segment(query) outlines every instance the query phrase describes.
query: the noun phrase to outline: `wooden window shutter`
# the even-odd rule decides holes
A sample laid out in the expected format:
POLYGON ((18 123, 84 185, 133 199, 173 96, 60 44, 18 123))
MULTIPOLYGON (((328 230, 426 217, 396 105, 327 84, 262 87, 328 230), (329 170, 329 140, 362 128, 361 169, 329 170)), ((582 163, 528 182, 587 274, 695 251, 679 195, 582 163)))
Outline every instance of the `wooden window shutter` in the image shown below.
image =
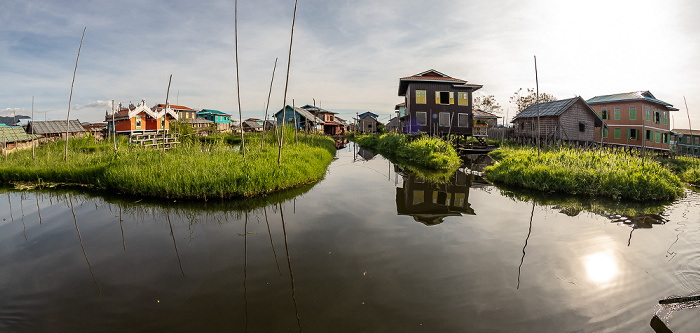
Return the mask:
POLYGON ((449 104, 455 104, 454 99, 454 92, 449 92, 449 104))
POLYGON ((436 104, 440 104, 441 103, 440 100, 440 93, 441 92, 437 91, 435 93, 435 102, 436 104))

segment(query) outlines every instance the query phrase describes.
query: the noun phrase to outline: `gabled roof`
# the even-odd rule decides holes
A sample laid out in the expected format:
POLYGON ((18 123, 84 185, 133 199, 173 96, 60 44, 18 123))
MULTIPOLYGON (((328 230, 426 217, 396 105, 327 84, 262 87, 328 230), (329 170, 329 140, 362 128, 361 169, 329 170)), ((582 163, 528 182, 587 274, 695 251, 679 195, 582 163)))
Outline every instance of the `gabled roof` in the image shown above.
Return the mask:
POLYGON ((137 106, 130 105, 130 107, 125 109, 120 106, 115 110, 113 114, 106 113, 104 121, 111 122, 114 115, 114 121, 119 120, 130 119, 143 112, 145 115, 154 119, 158 119, 168 114, 173 118, 177 120, 178 116, 177 112, 171 107, 164 108, 165 104, 157 104, 153 109, 146 106, 146 102, 144 98, 137 106))
MULTIPOLYGON (((186 111, 193 111, 195 110, 188 107, 179 105, 177 105, 169 104, 170 108, 177 111, 181 110, 186 111)), ((165 107, 165 104, 158 104, 153 108, 159 109, 165 107)))
POLYGON ((429 82, 452 83, 456 87, 465 87, 472 88, 474 92, 482 87, 482 85, 467 84, 467 81, 465 80, 454 78, 433 69, 431 69, 411 76, 400 78, 398 96, 404 96, 408 87, 409 82, 429 82))
POLYGON ((27 130, 30 134, 33 128, 34 134, 44 135, 49 134, 57 134, 66 133, 66 127, 69 133, 85 132, 84 129, 78 120, 69 120, 68 128, 65 120, 52 120, 50 121, 30 121, 27 130))
POLYGON ((681 135, 687 135, 700 136, 700 130, 679 129, 678 129, 674 129, 671 131, 681 135))
POLYGON ((405 107, 406 105, 406 103, 404 102, 402 103, 396 104, 394 111, 395 110, 399 110, 401 106, 402 107, 405 107))
POLYGON ((23 142, 32 140, 41 137, 37 134, 32 135, 25 132, 24 128, 20 126, 5 126, 5 124, 0 124, 0 140, 4 140, 6 142, 23 142))
POLYGON ((473 117, 476 118, 492 118, 494 119, 501 118, 501 117, 491 113, 479 110, 474 109, 473 112, 473 117))
MULTIPOLYGON (((293 110, 300 115, 310 121, 316 124, 324 124, 323 120, 317 117, 307 110, 299 107, 293 107, 288 105, 287 104, 286 109, 291 110, 293 110)), ((280 110, 274 114, 275 117, 279 117, 277 116, 283 111, 281 110, 280 110)))
POLYGON ((261 128, 262 126, 261 124, 255 121, 245 121, 242 123, 246 126, 253 128, 261 128))
POLYGON ((538 117, 538 104, 539 106, 539 117, 558 116, 567 110, 578 101, 581 101, 585 107, 594 117, 595 126, 601 126, 603 123, 597 113, 591 109, 589 105, 579 96, 579 97, 536 104, 531 105, 527 108, 515 116, 513 120, 524 118, 534 118, 538 117))
POLYGON ((370 117, 374 118, 376 121, 378 117, 378 115, 371 112, 365 112, 361 114, 359 114, 359 119, 363 119, 369 116, 370 117))
POLYGON ((199 115, 211 114, 214 115, 222 115, 229 116, 231 115, 218 110, 208 109, 202 109, 202 110, 197 112, 196 114, 199 115))
POLYGON ((318 107, 310 105, 307 104, 307 105, 300 107, 306 110, 311 112, 320 113, 336 114, 338 113, 334 112, 318 107))
POLYGON ((597 104, 614 102, 637 101, 647 101, 656 104, 660 105, 671 111, 678 111, 678 109, 673 107, 673 105, 663 101, 657 99, 648 91, 638 91, 634 92, 624 93, 608 95, 596 96, 586 101, 589 104, 597 104))

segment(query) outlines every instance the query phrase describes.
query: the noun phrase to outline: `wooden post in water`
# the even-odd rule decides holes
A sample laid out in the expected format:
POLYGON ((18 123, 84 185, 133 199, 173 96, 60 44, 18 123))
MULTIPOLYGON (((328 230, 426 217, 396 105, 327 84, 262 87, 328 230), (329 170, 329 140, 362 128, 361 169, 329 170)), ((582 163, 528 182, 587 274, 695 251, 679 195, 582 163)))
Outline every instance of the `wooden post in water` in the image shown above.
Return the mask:
POLYGON ((111 104, 112 108, 112 124, 113 140, 114 148, 115 152, 117 150, 116 141, 116 136, 115 117, 114 105, 114 101, 113 99, 111 104))
POLYGON ((163 117, 164 121, 162 122, 163 128, 162 127, 163 134, 162 139, 163 137, 162 148, 162 152, 164 157, 165 153, 166 138, 165 133, 165 121, 167 118, 167 110, 169 107, 169 92, 171 84, 172 79, 172 75, 171 73, 169 80, 168 88, 166 94, 166 100, 164 108, 164 113, 163 117))
POLYGON ((69 103, 67 115, 66 129, 65 152, 65 160, 67 163, 68 157, 68 140, 69 126, 70 112, 72 100, 72 96, 75 78, 77 70, 78 61, 86 29, 84 26, 84 30, 82 35, 80 44, 76 60, 71 87, 69 99, 69 103))
MULTIPOLYGON (((689 110, 687 105, 687 101, 685 97, 686 96, 683 96, 688 118, 688 122, 689 128, 691 135, 691 139, 692 137, 692 130, 691 121, 689 113, 689 110)), ((694 166, 697 162, 697 158, 694 157, 694 166)), ((694 155, 694 152, 691 154, 694 155)))
MULTIPOLYGON (((34 126, 32 126, 31 134, 32 152, 32 161, 36 160, 35 159, 35 149, 34 144, 35 146, 34 130, 34 126)), ((34 96, 32 96, 32 124, 34 121, 34 96)))
POLYGON ((242 124, 243 124, 242 119, 242 114, 240 98, 239 70, 238 47, 237 19, 237 0, 235 2, 235 16, 234 21, 235 29, 235 47, 236 69, 237 93, 238 106, 239 114, 239 121, 241 133, 241 150, 243 157, 244 162, 246 161, 245 152, 245 146, 243 129, 242 124))

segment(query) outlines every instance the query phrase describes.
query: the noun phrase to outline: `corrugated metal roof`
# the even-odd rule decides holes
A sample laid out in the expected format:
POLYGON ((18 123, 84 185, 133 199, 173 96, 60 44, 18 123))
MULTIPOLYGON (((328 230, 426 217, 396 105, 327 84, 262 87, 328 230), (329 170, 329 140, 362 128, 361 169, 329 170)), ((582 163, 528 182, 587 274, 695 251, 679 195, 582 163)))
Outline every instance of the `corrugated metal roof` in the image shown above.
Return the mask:
POLYGON ((655 98, 649 91, 638 91, 632 92, 608 95, 596 96, 586 101, 589 104, 597 104, 615 102, 629 101, 642 100, 647 101, 667 107, 670 110, 679 110, 674 108, 672 104, 665 102, 655 98))
MULTIPOLYGON (((58 134, 66 132, 66 121, 60 120, 52 120, 50 121, 37 121, 29 122, 28 130, 31 134, 31 128, 34 128, 33 133, 43 135, 50 134, 58 134)), ((78 120, 69 120, 68 132, 71 133, 84 132, 84 129, 78 120)))
MULTIPOLYGON (((317 117, 310 112, 305 109, 298 107, 292 107, 288 105, 287 104, 286 108, 292 110, 292 109, 308 120, 316 124, 324 124, 323 120, 317 117)), ((275 118, 276 117, 283 111, 281 110, 276 113, 275 114, 275 118)))
MULTIPOLYGON (((584 104, 586 108, 595 118, 595 125, 597 126, 602 125, 602 120, 580 96, 568 99, 560 100, 542 103, 539 103, 539 117, 555 116, 559 116, 579 100, 584 104)), ((514 117, 513 120, 521 118, 536 118, 538 115, 538 104, 533 104, 514 117)))
POLYGON ((700 136, 700 130, 692 130, 692 131, 688 129, 674 129, 671 131, 682 135, 689 135, 700 136))
POLYGON ((496 118, 494 119, 501 118, 501 117, 491 113, 479 110, 473 110, 473 116, 476 118, 496 118))
POLYGON ((218 110, 206 109, 202 109, 201 111, 197 112, 197 115, 210 114, 222 115, 226 115, 230 116, 231 115, 218 110))
POLYGON ((24 129, 20 126, 0 126, 0 140, 4 140, 4 142, 21 142, 30 141, 37 138, 42 137, 37 134, 32 135, 26 133, 24 129))

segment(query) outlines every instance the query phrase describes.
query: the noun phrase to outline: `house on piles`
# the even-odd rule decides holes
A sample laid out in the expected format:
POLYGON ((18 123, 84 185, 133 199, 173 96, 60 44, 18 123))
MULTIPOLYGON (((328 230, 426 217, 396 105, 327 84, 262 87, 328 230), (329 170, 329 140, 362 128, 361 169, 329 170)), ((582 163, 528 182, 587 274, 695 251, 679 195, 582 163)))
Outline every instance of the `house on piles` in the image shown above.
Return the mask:
POLYGON ((264 123, 261 119, 255 118, 249 118, 243 121, 243 130, 246 132, 262 132, 264 129, 264 123))
POLYGON ((597 96, 586 101, 594 111, 600 115, 605 124, 595 133, 597 142, 601 141, 607 145, 617 146, 634 149, 649 149, 659 151, 670 151, 671 132, 670 127, 670 112, 679 111, 672 105, 658 99, 648 91, 635 92, 597 96))
POLYGON ((700 156, 700 130, 680 129, 672 129, 673 138, 672 143, 672 150, 675 146, 675 153, 679 155, 687 155, 696 157, 700 156))
POLYGON ((378 130, 378 125, 381 124, 378 120, 378 115, 371 112, 365 112, 358 115, 357 124, 357 128, 359 132, 366 133, 376 133, 378 130))
POLYGON ((18 149, 30 147, 34 144, 36 145, 37 141, 41 136, 37 134, 29 134, 20 126, 8 126, 4 123, 0 123, 0 139, 2 143, 0 147, 2 150, 2 154, 18 149))
POLYGON ((591 107, 580 96, 568 99, 533 104, 515 116, 513 120, 515 136, 522 140, 535 140, 539 136, 540 140, 559 141, 569 142, 583 145, 593 143, 595 138, 595 128, 600 126, 604 123, 591 107))
POLYGON ((208 109, 203 109, 196 113, 197 117, 211 121, 215 125, 217 132, 229 132, 232 130, 231 121, 231 115, 218 110, 208 109))
POLYGON ((47 121, 30 121, 25 130, 28 133, 33 133, 42 137, 38 140, 41 142, 55 141, 59 139, 65 139, 67 133, 69 138, 80 137, 85 137, 86 132, 79 120, 71 120, 67 122, 64 120, 49 120, 47 121))
POLYGON ((324 121, 307 110, 299 107, 294 107, 287 105, 284 110, 280 110, 273 115, 276 120, 278 127, 283 125, 283 121, 288 126, 292 127, 296 122, 296 127, 298 130, 321 131, 323 130, 324 121))
POLYGON ((105 114, 105 122, 107 122, 107 132, 111 134, 114 130, 118 134, 127 134, 164 131, 169 131, 170 127, 170 121, 178 119, 178 114, 169 107, 158 107, 158 105, 153 108, 147 107, 144 99, 136 106, 130 103, 129 107, 124 107, 120 104, 117 110, 112 113, 105 114))
POLYGON ((304 109, 308 111, 323 121, 323 132, 328 135, 341 135, 345 133, 345 126, 335 119, 337 113, 314 106, 308 104, 300 108, 304 109))
POLYGON ((472 94, 483 86, 482 85, 470 84, 465 80, 454 78, 433 69, 407 77, 400 78, 399 83, 398 95, 405 98, 404 103, 398 104, 396 108, 401 113, 401 108, 405 106, 405 114, 400 116, 402 130, 407 133, 415 133, 424 132, 436 135, 442 135, 453 134, 465 136, 480 135, 486 133, 474 133, 473 129, 472 94))

